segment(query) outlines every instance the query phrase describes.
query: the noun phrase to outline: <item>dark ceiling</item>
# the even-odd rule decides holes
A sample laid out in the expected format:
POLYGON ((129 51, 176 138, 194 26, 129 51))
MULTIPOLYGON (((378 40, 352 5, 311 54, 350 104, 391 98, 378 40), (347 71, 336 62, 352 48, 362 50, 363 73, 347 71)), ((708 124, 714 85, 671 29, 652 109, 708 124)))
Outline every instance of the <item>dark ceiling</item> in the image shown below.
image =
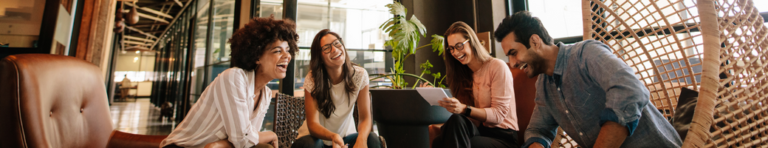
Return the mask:
MULTIPOLYGON (((127 47, 140 47, 149 48, 157 39, 157 37, 161 35, 182 9, 190 0, 137 0, 135 3, 139 17, 139 21, 135 24, 128 24, 126 20, 126 28, 124 29, 123 44, 127 47)), ((122 5, 123 13, 126 14, 134 7, 134 2, 129 1, 122 1, 123 3, 118 3, 118 9, 122 5)))

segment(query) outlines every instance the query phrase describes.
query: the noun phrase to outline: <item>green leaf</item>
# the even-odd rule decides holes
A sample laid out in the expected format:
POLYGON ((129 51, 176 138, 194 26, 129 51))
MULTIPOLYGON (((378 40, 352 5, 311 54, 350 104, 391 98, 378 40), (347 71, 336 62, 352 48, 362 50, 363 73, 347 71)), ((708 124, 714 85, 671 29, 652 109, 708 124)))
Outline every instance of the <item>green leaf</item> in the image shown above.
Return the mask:
POLYGON ((427 31, 425 26, 421 23, 419 19, 417 19, 416 15, 412 15, 412 16, 409 22, 413 24, 417 29, 416 30, 420 32, 418 33, 422 36, 426 37, 426 33, 427 31))
POLYGON ((388 4, 385 6, 391 9, 389 10, 391 14, 405 16, 406 12, 407 14, 407 10, 401 3, 397 2, 392 3, 394 4, 388 4))
POLYGON ((444 52, 444 42, 445 38, 442 36, 435 34, 433 34, 432 37, 431 43, 433 51, 433 52, 438 51, 439 51, 438 56, 439 54, 441 57, 444 52))
POLYGON ((428 69, 433 67, 433 65, 428 61, 430 60, 426 60, 424 63, 420 64, 420 68, 424 69, 428 69))
POLYGON ((378 27, 383 30, 383 29, 387 27, 395 24, 394 19, 396 18, 391 18, 387 20, 378 27))

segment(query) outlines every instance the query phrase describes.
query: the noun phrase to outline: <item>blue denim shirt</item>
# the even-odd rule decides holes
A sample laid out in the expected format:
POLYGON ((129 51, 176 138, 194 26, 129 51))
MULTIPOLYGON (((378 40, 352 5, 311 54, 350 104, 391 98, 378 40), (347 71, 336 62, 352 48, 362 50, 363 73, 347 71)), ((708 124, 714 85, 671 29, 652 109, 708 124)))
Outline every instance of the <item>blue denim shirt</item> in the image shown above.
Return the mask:
POLYGON ((571 45, 558 44, 559 50, 554 71, 552 76, 541 74, 538 79, 536 85, 537 92, 535 100, 536 106, 525 134, 526 144, 522 147, 526 147, 534 142, 538 142, 546 147, 550 146, 556 135, 556 131, 559 126, 582 147, 593 147, 596 141, 603 123, 607 121, 612 121, 627 127, 629 131, 629 135, 624 142, 621 147, 625 148, 674 147, 682 147, 682 141, 672 126, 649 100, 649 91, 635 75, 634 70, 612 53, 608 46, 595 40, 589 40, 571 45))

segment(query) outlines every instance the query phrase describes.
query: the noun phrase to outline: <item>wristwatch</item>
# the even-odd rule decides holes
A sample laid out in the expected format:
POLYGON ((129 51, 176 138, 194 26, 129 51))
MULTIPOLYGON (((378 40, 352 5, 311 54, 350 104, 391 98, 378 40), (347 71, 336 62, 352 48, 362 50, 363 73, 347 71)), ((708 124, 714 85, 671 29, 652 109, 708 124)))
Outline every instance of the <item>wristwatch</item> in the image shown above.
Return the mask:
POLYGON ((464 113, 462 115, 466 116, 470 116, 472 110, 471 109, 472 106, 468 105, 467 106, 464 110, 464 113))

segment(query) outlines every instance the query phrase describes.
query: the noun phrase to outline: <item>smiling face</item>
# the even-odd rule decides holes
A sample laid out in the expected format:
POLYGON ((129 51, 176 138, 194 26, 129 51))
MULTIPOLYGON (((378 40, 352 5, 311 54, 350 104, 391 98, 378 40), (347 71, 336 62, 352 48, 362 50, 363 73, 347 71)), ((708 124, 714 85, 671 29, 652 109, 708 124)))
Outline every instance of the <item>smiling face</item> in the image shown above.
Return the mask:
POLYGON ((514 33, 515 32, 510 32, 507 36, 502 39, 501 43, 503 51, 509 59, 509 63, 512 68, 518 68, 524 70, 528 77, 531 78, 544 72, 545 72, 544 65, 544 60, 536 51, 533 46, 530 48, 526 48, 522 43, 518 42, 514 33))
POLYGON ((335 36, 331 34, 326 34, 328 35, 323 36, 320 42, 320 45, 323 50, 322 55, 322 59, 327 69, 332 69, 341 68, 342 65, 345 64, 346 55, 346 51, 340 40, 335 36))
POLYGON ((268 45, 264 52, 257 62, 259 64, 257 73, 270 79, 283 79, 286 75, 287 67, 289 62, 292 58, 289 51, 290 49, 288 42, 278 40, 268 45))
POLYGON ((448 44, 447 50, 448 48, 449 50, 451 55, 457 60, 464 65, 466 65, 473 61, 475 57, 472 51, 470 43, 462 34, 458 33, 454 33, 454 34, 449 35, 446 40, 448 44), (457 45, 462 47, 457 49, 457 45))

